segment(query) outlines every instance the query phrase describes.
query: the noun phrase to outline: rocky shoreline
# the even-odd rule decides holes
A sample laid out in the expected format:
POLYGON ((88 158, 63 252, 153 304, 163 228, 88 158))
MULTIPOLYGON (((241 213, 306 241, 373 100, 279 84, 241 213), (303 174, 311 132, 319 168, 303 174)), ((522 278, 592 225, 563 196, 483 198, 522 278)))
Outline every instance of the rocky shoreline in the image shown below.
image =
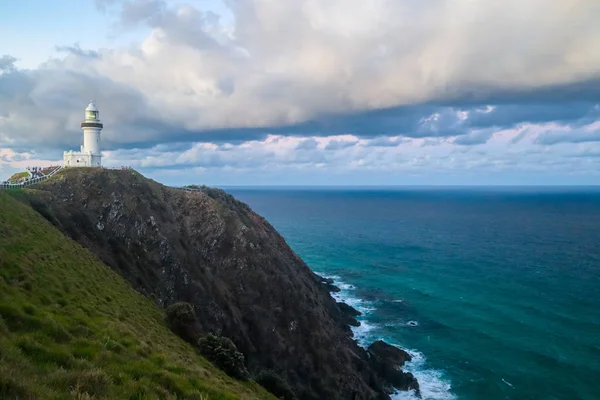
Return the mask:
MULTIPOLYGON (((380 389, 387 394, 392 394, 397 390, 402 391, 413 390, 418 398, 420 398, 420 392, 419 383, 412 373, 402 371, 401 367, 407 362, 412 360, 412 356, 407 352, 382 340, 377 340, 367 347, 366 351, 369 364, 373 370, 379 377, 381 382, 380 389)), ((351 327, 358 327, 362 324, 355 318, 363 314, 353 307, 343 302, 336 301, 337 310, 333 310, 332 314, 338 323, 353 337, 353 333, 351 327)), ((341 291, 332 278, 324 278, 316 274, 317 278, 326 290, 331 293, 336 293, 341 291)))

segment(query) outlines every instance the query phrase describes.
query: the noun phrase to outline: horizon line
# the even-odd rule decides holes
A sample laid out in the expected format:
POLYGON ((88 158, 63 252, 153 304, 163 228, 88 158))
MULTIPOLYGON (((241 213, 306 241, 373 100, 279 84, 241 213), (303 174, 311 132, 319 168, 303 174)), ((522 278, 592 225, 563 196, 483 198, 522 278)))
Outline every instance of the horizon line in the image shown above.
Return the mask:
MULTIPOLYGON (((208 186, 210 187, 248 189, 271 188, 275 189, 280 188, 300 189, 307 188, 319 188, 323 189, 327 188, 370 189, 417 188, 441 188, 455 189, 466 188, 561 188, 575 188, 596 189, 600 190, 600 184, 574 184, 570 185, 558 184, 486 184, 431 184, 427 185, 405 184, 399 184, 391 185, 387 184, 375 185, 363 185, 359 184, 355 185, 333 184, 329 185, 325 184, 263 184, 229 185, 220 185, 214 183, 210 184, 201 184, 197 186, 208 186)), ((179 187, 195 185, 183 185, 179 187)))

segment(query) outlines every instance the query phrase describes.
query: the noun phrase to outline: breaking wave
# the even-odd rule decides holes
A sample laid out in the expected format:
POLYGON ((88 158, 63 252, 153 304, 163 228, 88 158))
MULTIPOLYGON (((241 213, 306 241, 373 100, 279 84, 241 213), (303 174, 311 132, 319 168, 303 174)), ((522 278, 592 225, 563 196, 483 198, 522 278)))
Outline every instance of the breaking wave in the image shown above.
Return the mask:
MULTIPOLYGON (((404 349, 412 355, 412 361, 406 363, 402 369, 407 372, 411 372, 418 380, 421 392, 420 398, 412 391, 395 393, 391 396, 393 400, 456 400, 456 396, 451 393, 451 384, 442 371, 429 368, 425 357, 420 351, 412 349, 404 349)), ((355 286, 343 282, 339 276, 317 273, 322 277, 334 279, 334 285, 340 288, 340 292, 331 292, 332 297, 337 301, 346 303, 362 313, 362 315, 356 318, 360 321, 361 325, 357 327, 351 327, 355 338, 362 347, 367 348, 369 344, 379 339, 386 339, 378 335, 379 325, 369 321, 369 315, 376 310, 376 302, 362 299, 357 296, 355 286)), ((409 321, 403 326, 418 326, 418 321, 409 321)), ((397 345, 392 341, 386 340, 391 344, 397 345)))

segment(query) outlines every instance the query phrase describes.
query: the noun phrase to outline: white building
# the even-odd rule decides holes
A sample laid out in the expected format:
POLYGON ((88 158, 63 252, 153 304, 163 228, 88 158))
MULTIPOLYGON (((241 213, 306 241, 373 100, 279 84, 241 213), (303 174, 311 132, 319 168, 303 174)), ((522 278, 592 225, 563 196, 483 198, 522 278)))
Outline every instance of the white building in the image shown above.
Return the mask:
POLYGON ((85 110, 85 120, 80 124, 83 131, 84 139, 84 143, 81 147, 79 152, 69 151, 64 151, 64 166, 97 167, 101 167, 100 135, 103 125, 99 119, 99 112, 92 100, 85 110))

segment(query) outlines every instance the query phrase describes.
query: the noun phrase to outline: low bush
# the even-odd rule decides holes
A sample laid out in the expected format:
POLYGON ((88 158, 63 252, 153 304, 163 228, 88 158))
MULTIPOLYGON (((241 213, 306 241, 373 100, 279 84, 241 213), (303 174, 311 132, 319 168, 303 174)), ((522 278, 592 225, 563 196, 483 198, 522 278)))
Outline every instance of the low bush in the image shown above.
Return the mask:
POLYGON ((264 370, 254 377, 254 381, 255 381, 268 391, 276 396, 280 399, 287 400, 296 400, 296 396, 294 392, 285 379, 275 372, 271 370, 264 370))
POLYGON ((199 337, 201 329, 195 314, 193 306, 191 304, 183 302, 180 302, 169 305, 166 309, 166 316, 168 325, 172 331, 183 339, 190 343, 196 343, 199 337))
POLYGON ((212 334, 210 334, 199 339, 198 346, 200 353, 212 362, 219 368, 229 375, 238 379, 247 379, 249 374, 244 363, 244 355, 238 351, 236 346, 230 339, 212 334))

